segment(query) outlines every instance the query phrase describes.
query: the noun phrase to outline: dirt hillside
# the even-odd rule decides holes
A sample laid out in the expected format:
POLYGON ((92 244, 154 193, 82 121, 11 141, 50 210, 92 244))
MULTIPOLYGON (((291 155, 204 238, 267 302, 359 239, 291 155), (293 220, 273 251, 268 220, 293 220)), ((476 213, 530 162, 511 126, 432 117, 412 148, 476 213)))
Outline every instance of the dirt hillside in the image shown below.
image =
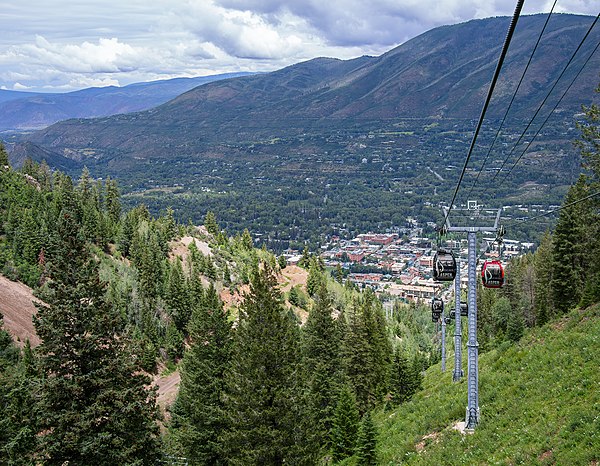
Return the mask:
POLYGON ((0 275, 0 312, 4 317, 4 327, 13 337, 19 346, 23 346, 28 338, 32 346, 38 345, 40 341, 36 334, 32 320, 33 315, 38 311, 32 301, 38 301, 33 295, 32 290, 27 286, 22 283, 11 281, 5 277, 0 275))

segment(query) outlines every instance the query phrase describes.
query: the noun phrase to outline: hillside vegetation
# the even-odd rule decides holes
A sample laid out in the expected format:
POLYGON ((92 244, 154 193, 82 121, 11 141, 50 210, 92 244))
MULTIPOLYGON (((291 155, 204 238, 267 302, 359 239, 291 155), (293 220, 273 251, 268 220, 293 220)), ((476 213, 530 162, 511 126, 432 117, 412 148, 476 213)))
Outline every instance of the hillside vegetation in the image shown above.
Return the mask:
POLYGON ((575 310, 562 318, 530 332, 514 345, 506 343, 480 357, 480 397, 481 421, 473 435, 459 433, 453 426, 464 418, 467 399, 466 377, 459 383, 452 383, 452 370, 440 375, 440 364, 428 369, 424 381, 424 390, 415 395, 413 400, 390 412, 381 412, 377 417, 380 447, 380 464, 474 465, 517 464, 595 465, 600 459, 600 372, 597 365, 600 352, 600 306, 596 305, 583 310, 575 310))

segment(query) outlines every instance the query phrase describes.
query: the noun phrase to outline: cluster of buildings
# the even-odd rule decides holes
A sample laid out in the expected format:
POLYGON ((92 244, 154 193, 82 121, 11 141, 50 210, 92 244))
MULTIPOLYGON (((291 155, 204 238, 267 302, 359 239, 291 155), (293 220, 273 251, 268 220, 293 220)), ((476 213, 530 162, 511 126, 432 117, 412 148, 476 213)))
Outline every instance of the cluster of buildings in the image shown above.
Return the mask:
MULTIPOLYGON (((322 246, 321 256, 326 266, 335 268, 339 265, 350 272, 346 278, 361 287, 370 287, 380 294, 386 294, 393 298, 409 301, 425 301, 431 299, 440 292, 443 285, 433 280, 432 275, 433 259, 435 245, 431 239, 418 236, 401 236, 396 233, 368 233, 359 235, 352 239, 343 239, 333 236, 329 242, 322 246)), ((460 263, 465 272, 460 274, 466 285, 466 271, 467 243, 466 239, 446 240, 443 246, 452 249, 458 257, 465 258, 460 263)), ((533 248, 534 244, 508 240, 504 240, 502 258, 507 259, 521 254, 533 248)), ((499 254, 493 238, 484 238, 480 248, 482 258, 496 259, 499 254)))

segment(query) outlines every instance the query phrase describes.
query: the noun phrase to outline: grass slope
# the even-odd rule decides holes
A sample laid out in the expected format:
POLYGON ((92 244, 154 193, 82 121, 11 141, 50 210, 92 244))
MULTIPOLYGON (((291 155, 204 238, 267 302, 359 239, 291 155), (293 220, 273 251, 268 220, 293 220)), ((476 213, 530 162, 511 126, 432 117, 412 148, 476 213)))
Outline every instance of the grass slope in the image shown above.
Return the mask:
POLYGON ((473 465, 516 464, 598 465, 600 458, 600 373, 598 362, 600 355, 600 304, 585 310, 577 310, 561 319, 529 333, 517 344, 507 344, 480 356, 480 404, 482 419, 474 434, 462 435, 451 427, 458 421, 464 421, 466 401, 466 376, 461 383, 452 384, 452 358, 449 354, 449 370, 441 375, 439 363, 428 370, 422 391, 410 402, 393 411, 382 412, 377 416, 379 464, 473 465))

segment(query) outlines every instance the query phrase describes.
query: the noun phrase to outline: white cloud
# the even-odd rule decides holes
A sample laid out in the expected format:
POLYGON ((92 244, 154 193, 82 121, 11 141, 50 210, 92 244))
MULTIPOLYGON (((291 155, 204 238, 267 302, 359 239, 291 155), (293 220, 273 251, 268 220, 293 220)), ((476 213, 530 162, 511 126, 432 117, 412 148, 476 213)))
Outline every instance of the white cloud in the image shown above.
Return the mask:
MULTIPOLYGON (((378 55, 416 35, 437 26, 483 17, 513 14, 514 0, 274 0, 126 0, 88 0, 84 3, 74 3, 69 0, 30 0, 4 6, 0 11, 3 32, 0 36, 0 85, 10 89, 17 83, 34 88, 71 89, 92 85, 124 85, 132 82, 182 76, 193 76, 235 71, 268 71, 318 56, 349 58, 366 54, 378 55)), ((559 11, 597 15, 597 0, 559 0, 559 11)), ((525 6, 525 13, 548 11, 553 0, 543 0, 525 6)))

